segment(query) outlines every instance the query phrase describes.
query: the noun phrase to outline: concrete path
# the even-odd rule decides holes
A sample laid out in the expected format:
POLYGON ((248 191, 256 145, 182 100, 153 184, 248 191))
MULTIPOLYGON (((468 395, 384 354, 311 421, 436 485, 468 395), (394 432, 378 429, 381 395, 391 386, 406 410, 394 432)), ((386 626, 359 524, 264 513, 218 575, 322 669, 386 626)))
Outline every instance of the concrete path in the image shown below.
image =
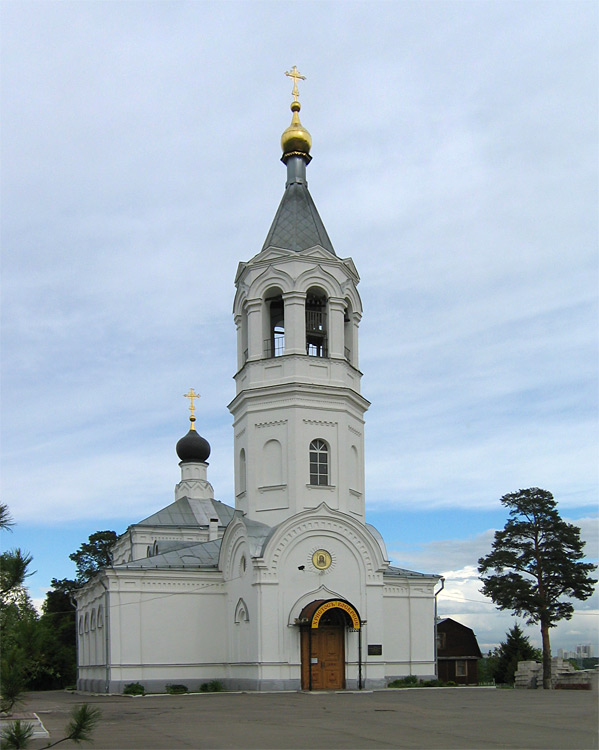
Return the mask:
MULTIPOLYGON (((570 691, 530 691, 454 688, 450 689, 387 690, 370 693, 230 693, 133 698, 122 696, 90 696, 60 692, 29 693, 23 709, 37 713, 54 741, 60 738, 72 707, 87 702, 102 709, 102 721, 94 735, 93 748, 104 750, 160 750, 233 748, 237 750, 291 750, 395 748, 424 748, 433 750, 502 748, 522 749, 596 750, 598 746, 598 705, 596 692, 570 691)), ((30 747, 35 749, 45 747, 46 741, 35 740, 30 747)), ((64 742, 60 748, 76 747, 73 743, 64 742)))

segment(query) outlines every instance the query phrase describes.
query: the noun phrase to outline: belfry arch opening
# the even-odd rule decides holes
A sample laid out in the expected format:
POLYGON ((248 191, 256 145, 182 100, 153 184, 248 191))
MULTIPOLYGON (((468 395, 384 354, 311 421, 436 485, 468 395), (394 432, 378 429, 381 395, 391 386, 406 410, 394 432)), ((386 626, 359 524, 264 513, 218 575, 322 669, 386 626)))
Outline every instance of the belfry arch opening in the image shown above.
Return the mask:
POLYGON ((285 317, 284 304, 282 293, 278 288, 268 291, 265 301, 267 328, 267 335, 265 341, 265 353, 267 357, 278 357, 285 353, 285 317))
POLYGON ((351 303, 347 299, 344 311, 344 354, 345 358, 348 362, 353 363, 353 317, 351 303))
POLYGON ((305 317, 306 339, 306 352, 309 356, 320 357, 328 357, 327 309, 327 296, 321 289, 315 288, 310 288, 306 294, 305 317))

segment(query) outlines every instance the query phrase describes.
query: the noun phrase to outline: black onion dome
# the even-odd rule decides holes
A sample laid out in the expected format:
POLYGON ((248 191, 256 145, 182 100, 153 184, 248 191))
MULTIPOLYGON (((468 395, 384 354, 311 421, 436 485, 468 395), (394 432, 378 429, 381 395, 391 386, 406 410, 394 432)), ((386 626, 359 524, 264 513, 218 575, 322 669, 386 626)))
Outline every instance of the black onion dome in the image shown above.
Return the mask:
POLYGON ((177 442, 176 449, 179 459, 183 462, 205 462, 209 457, 211 449, 208 441, 199 435, 195 429, 190 429, 188 433, 177 442))

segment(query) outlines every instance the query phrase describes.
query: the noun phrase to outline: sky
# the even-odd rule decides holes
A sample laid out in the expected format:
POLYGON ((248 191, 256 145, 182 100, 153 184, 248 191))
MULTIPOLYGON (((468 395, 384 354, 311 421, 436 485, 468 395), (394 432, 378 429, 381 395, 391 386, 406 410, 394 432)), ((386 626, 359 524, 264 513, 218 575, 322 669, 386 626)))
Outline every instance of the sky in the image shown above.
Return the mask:
MULTIPOLYGON (((475 567, 508 517, 499 498, 520 488, 541 487, 553 493, 563 517, 581 528, 589 560, 598 560, 597 292, 598 8, 594 1, 288 2, 94 2, 3 0, 1 11, 2 127, 2 495, 17 523, 1 544, 26 549, 34 556, 30 596, 41 602, 52 578, 75 577, 71 554, 98 529, 123 530, 171 502, 180 475, 174 446, 188 428, 188 388, 200 392, 197 427, 212 445, 209 474, 216 498, 233 505, 233 430, 227 405, 233 397, 236 348, 232 308, 236 267, 260 251, 284 189, 285 169, 280 162, 280 135, 290 122, 291 81, 283 74, 296 64, 306 80, 300 84, 301 116, 313 139, 308 185, 338 256, 354 258, 365 312, 360 327, 361 392, 373 403, 366 415, 366 519, 382 531, 393 564, 446 576, 438 612, 474 628, 483 651, 499 643, 516 620, 482 596, 475 567)), ((596 594, 551 633, 553 650, 591 642, 598 654, 599 598, 596 594)), ((536 626, 524 629, 537 646, 541 639, 536 626)))

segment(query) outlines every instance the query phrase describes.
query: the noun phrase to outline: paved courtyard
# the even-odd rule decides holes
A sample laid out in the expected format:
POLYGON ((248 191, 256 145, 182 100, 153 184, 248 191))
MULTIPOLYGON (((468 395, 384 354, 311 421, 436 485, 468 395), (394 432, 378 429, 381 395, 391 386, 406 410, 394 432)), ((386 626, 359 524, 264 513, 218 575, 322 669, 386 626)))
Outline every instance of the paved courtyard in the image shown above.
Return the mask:
MULTIPOLYGON (((94 736, 93 749, 175 750, 179 748, 292 749, 313 750, 320 749, 412 748, 447 749, 526 748, 595 750, 598 746, 598 708, 597 693, 577 691, 525 691, 466 688, 448 689, 393 690, 358 693, 231 693, 133 698, 122 696, 87 696, 55 691, 28 694, 24 710, 37 712, 53 742, 60 738, 72 707, 87 702, 102 709, 102 720, 94 736)), ((49 740, 35 740, 32 748, 44 748, 49 740)), ((73 743, 64 742, 60 747, 76 747, 73 743)))

